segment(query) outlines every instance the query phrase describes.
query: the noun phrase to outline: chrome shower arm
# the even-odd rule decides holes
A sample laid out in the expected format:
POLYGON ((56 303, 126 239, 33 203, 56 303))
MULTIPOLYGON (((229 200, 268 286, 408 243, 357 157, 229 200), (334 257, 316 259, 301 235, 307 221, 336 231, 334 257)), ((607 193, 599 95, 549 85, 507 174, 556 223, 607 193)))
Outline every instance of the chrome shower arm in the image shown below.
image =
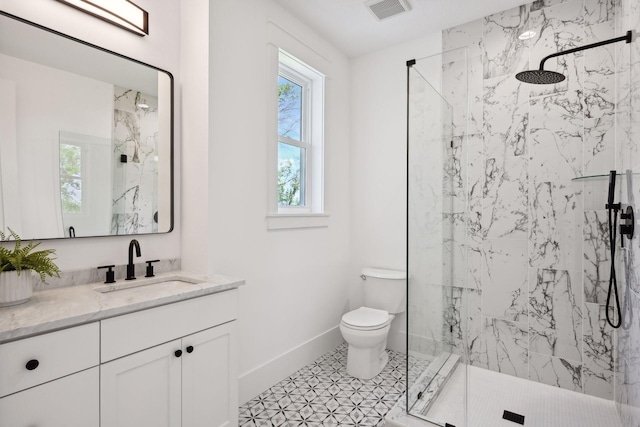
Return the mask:
POLYGON ((551 54, 547 56, 541 60, 539 69, 544 71, 544 64, 548 59, 589 49, 602 46, 609 44, 614 43, 621 41, 626 41, 627 44, 632 42, 633 38, 633 31, 629 30, 626 34, 627 35, 599 42, 598 42, 583 46, 562 51, 551 54))

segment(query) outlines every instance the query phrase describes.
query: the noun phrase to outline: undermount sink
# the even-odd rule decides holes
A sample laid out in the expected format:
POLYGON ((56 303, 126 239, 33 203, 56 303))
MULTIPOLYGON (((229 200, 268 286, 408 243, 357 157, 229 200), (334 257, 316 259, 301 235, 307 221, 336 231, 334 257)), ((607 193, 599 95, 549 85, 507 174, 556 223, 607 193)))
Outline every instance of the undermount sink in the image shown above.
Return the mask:
POLYGON ((180 275, 171 275, 169 276, 165 276, 149 278, 143 278, 127 281, 121 281, 116 283, 103 285, 95 287, 94 290, 101 293, 108 293, 119 292, 127 290, 131 290, 143 287, 151 286, 155 289, 164 288, 174 288, 184 286, 191 286, 195 284, 205 283, 206 280, 180 275))

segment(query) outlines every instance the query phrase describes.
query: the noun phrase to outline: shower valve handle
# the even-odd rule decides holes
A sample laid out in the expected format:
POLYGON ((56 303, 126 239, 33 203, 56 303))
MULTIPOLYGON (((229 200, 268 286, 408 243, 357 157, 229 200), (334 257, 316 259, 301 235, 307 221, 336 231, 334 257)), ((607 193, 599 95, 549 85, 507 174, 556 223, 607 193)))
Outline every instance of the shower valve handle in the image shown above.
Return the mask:
POLYGON ((635 224, 635 220, 634 211, 632 206, 627 206, 625 210, 620 214, 621 221, 620 228, 620 233, 622 236, 626 236, 630 239, 632 239, 634 234, 635 224))

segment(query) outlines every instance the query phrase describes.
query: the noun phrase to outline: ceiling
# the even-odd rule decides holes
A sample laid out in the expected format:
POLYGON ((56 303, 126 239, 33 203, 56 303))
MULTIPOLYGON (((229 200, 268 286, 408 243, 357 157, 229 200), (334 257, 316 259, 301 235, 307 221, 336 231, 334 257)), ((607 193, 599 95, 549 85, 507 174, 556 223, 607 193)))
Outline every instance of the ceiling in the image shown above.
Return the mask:
POLYGON ((274 0, 280 5, 325 38, 349 57, 355 57, 458 25, 501 11, 531 2, 531 0, 407 0, 413 10, 406 13, 378 21, 364 4, 366 0, 274 0))

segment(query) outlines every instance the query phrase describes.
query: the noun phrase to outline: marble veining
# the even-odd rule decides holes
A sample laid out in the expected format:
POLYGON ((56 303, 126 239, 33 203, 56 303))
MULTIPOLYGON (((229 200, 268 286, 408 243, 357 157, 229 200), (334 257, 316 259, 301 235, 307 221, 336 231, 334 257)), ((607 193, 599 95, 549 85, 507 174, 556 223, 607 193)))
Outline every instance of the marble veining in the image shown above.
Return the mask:
POLYGON ((429 285, 417 280, 415 276, 412 276, 410 268, 408 291, 408 297, 409 307, 408 311, 409 321, 412 326, 412 331, 408 338, 408 347, 409 351, 430 355, 437 355, 443 349, 442 335, 443 321, 442 311, 444 308, 444 293, 451 289, 440 285, 429 285), (433 310, 421 310, 428 303, 432 306, 433 310))
POLYGON ((467 48, 469 57, 472 57, 482 55, 484 50, 482 33, 483 33, 483 20, 476 20, 468 23, 447 29, 442 31, 443 37, 443 51, 448 51, 465 47, 467 48))
MULTIPOLYGON (((454 148, 449 159, 419 148, 423 201, 417 202, 426 214, 410 220, 418 225, 411 250, 420 246, 419 258, 427 261, 416 269, 432 289, 417 292, 429 303, 430 314, 412 317, 411 310, 420 310, 421 304, 410 308, 410 324, 415 319, 433 351, 449 349, 473 365, 605 399, 621 399, 620 409, 630 421, 635 419, 631 407, 640 407, 640 373, 628 367, 640 360, 640 326, 634 316, 640 292, 640 246, 637 239, 617 253, 619 283, 630 327, 612 333, 603 317, 610 265, 606 219, 606 182, 572 183, 573 178, 640 166, 640 89, 640 43, 618 44, 547 60, 545 68, 565 73, 567 81, 556 85, 524 85, 514 78, 515 72, 538 67, 539 61, 549 54, 623 34, 627 29, 640 27, 640 0, 539 0, 443 31, 442 46, 447 53, 467 48, 467 71, 466 75, 452 52, 442 56, 442 95, 452 108, 454 148), (526 29, 537 33, 531 40, 521 41, 517 36, 526 29), (427 183, 430 170, 442 170, 431 184, 427 183), (436 292, 436 286, 453 286, 436 292), (460 95, 467 88, 467 99, 460 95)), ((438 129, 420 122, 423 141, 437 140, 447 129, 441 121, 428 121, 438 129)), ((622 203, 640 198, 640 187, 621 184, 622 203)), ((444 118, 442 105, 435 105, 430 117, 444 118)), ((424 108, 412 118, 418 119, 428 113, 424 108)))
POLYGON ((583 261, 584 275, 584 290, 585 302, 591 303, 604 304, 606 303, 608 283, 610 276, 611 263, 610 256, 610 246, 608 224, 608 216, 607 211, 584 211, 584 227, 583 231, 584 241, 584 257, 583 261))
POLYGON ((529 262, 530 267, 543 268, 579 269, 581 248, 579 239, 581 226, 578 213, 582 205, 579 190, 574 187, 571 182, 537 182, 533 180, 530 184, 530 206, 531 218, 529 234, 530 247, 529 262))
POLYGON ((607 174, 613 165, 615 165, 616 133, 617 131, 614 118, 610 115, 596 118, 587 118, 584 122, 584 174, 588 176, 590 175, 607 174))
POLYGON ((525 42, 517 38, 526 28, 529 15, 529 4, 505 11, 484 18, 483 35, 484 50, 484 79, 506 75, 522 70, 529 69, 525 42))
POLYGON ((454 85, 448 84, 442 84, 442 95, 451 107, 449 115, 443 117, 446 121, 444 127, 446 130, 451 121, 451 134, 454 136, 462 136, 468 133, 466 124, 466 120, 468 116, 468 111, 466 107, 468 87, 468 70, 467 63, 462 52, 456 51, 443 53, 442 63, 443 72, 452 76, 452 81, 458 83, 454 85))
POLYGON ((94 288, 102 286, 102 282, 93 284, 73 286, 35 292, 28 302, 17 306, 0 308, 0 343, 54 330, 74 326, 144 309, 236 288, 244 284, 244 280, 218 275, 200 275, 181 271, 158 274, 159 278, 165 277, 184 276, 203 282, 191 284, 187 287, 179 285, 155 287, 151 285, 138 287, 135 292, 120 291, 109 293, 98 293, 94 288))
POLYGON ((483 192, 483 204, 482 227, 487 238, 495 238, 506 237, 514 239, 525 239, 527 234, 528 214, 527 162, 526 158, 521 156, 517 157, 487 158, 485 166, 485 178, 483 192))
POLYGON ((442 194, 449 203, 443 204, 443 209, 445 213, 459 213, 465 211, 465 189, 464 158, 462 152, 461 137, 456 137, 451 139, 455 147, 448 148, 445 159, 442 194))
POLYGON ((605 306, 591 303, 585 303, 585 310, 587 310, 586 322, 584 330, 584 358, 583 376, 585 392, 592 395, 608 399, 613 399, 613 377, 615 369, 613 330, 606 320, 605 315, 605 306))
POLYGON ((586 25, 593 25, 603 23, 607 23, 612 26, 615 22, 615 16, 616 0, 584 0, 583 6, 584 8, 584 17, 586 25))
POLYGON ((444 230, 443 239, 443 285, 448 286, 465 287, 467 276, 466 270, 462 266, 466 265, 467 249, 467 244, 465 240, 466 224, 466 214, 462 213, 456 213, 452 214, 443 214, 443 226, 444 230))
POLYGON ((526 262, 527 244, 526 240, 497 239, 485 240, 484 250, 485 256, 482 283, 482 312, 484 316, 488 316, 516 321, 527 321, 527 285, 526 262))
MULTIPOLYGON (((37 279, 34 285, 35 291, 71 286, 83 285, 91 283, 97 283, 105 280, 106 273, 106 269, 91 268, 91 269, 68 270, 62 271, 59 278, 48 278, 46 285, 37 279)), ((164 259, 154 263, 154 273, 157 274, 181 270, 181 258, 174 258, 172 259, 164 259)), ((120 265, 116 265, 113 269, 115 280, 120 280, 126 278, 126 263, 120 265)), ((135 267, 136 276, 142 278, 146 273, 146 262, 134 263, 135 267)))
MULTIPOLYGON (((583 0, 573 0, 549 5, 531 12, 529 26, 538 33, 530 42, 530 55, 532 59, 532 66, 537 68, 540 61, 551 53, 578 47, 584 44, 584 33, 583 0)), ((545 69, 560 72, 566 76, 566 80, 558 84, 552 85, 536 85, 532 89, 532 96, 555 94, 561 94, 568 90, 581 90, 580 78, 583 70, 582 51, 574 54, 560 56, 545 63, 545 69)))
POLYGON ((526 323, 519 323, 499 319, 485 318, 484 328, 485 346, 484 351, 489 369, 495 371, 523 378, 528 378, 528 370, 527 365, 529 351, 528 348, 528 333, 526 323))
POLYGON ((521 156, 527 153, 526 139, 529 117, 529 101, 530 85, 515 82, 511 74, 484 80, 483 85, 484 116, 483 114, 484 129, 485 155, 491 157, 521 156))
POLYGON ((582 95, 579 91, 560 94, 530 100, 530 149, 531 159, 529 165, 530 179, 538 182, 569 181, 574 178, 582 175, 583 132, 582 95))
POLYGON ((570 1, 572 0, 536 0, 531 3, 531 10, 532 12, 536 11, 556 5, 570 1))
POLYGON ((114 162, 115 168, 113 180, 113 212, 111 230, 111 235, 147 233, 157 232, 157 222, 154 217, 158 209, 157 202, 158 151, 157 142, 158 101, 157 97, 132 90, 115 86, 114 97, 114 162), (128 161, 124 164, 120 159, 123 154, 128 161), (140 105, 147 105, 143 109, 140 105))
POLYGON ((582 389, 582 365, 578 362, 573 361, 566 359, 531 352, 529 362, 530 367, 529 378, 541 383, 555 386, 561 388, 580 392, 582 389))
POLYGON ((581 285, 578 280, 571 280, 577 273, 561 270, 538 269, 532 271, 534 275, 530 280, 529 306, 529 347, 532 352, 574 360, 581 360, 582 346, 581 334, 582 330, 582 298, 581 285))
MULTIPOLYGON (((585 118, 596 118, 616 114, 616 79, 615 66, 617 45, 608 45, 595 49, 591 49, 584 52, 584 62, 583 87, 585 94, 585 118)), ((585 42, 590 43, 610 39, 617 36, 612 20, 586 27, 585 42)))

